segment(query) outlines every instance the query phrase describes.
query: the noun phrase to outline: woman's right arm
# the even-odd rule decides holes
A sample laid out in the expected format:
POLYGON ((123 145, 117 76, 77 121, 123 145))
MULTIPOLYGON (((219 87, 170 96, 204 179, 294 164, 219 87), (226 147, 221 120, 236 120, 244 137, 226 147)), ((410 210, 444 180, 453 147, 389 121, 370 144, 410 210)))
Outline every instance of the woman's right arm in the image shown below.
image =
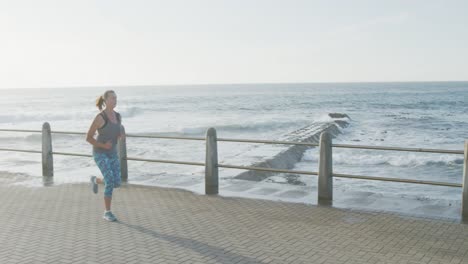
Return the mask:
POLYGON ((101 115, 97 115, 94 120, 89 129, 86 137, 86 141, 90 143, 92 145, 99 148, 107 149, 111 149, 113 144, 109 141, 105 143, 106 144, 97 141, 94 137, 95 133, 96 133, 97 129, 103 126, 105 121, 104 120, 101 115))

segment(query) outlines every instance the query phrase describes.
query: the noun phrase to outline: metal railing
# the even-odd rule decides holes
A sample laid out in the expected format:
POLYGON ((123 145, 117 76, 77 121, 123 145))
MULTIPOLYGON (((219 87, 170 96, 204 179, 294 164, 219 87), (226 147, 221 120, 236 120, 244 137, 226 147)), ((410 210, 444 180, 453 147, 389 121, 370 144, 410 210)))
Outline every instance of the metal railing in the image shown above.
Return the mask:
MULTIPOLYGON (((320 137, 320 143, 261 140, 217 138, 215 128, 209 128, 205 138, 199 137, 182 137, 157 135, 125 134, 125 129, 122 130, 125 136, 118 141, 118 152, 121 165, 121 175, 123 181, 128 181, 127 161, 139 161, 198 166, 205 166, 205 194, 218 194, 218 168, 225 168, 280 173, 286 173, 318 176, 318 200, 320 204, 329 204, 333 199, 333 177, 342 178, 408 183, 462 188, 462 219, 468 220, 468 177, 467 173, 468 139, 464 145, 464 151, 454 150, 391 147, 339 144, 332 144, 332 136, 327 132, 323 132, 320 137), (345 148, 375 150, 430 153, 464 155, 463 183, 454 183, 407 179, 333 173, 332 158, 332 148, 345 148), (314 147, 319 147, 320 151, 319 164, 319 172, 289 170, 250 166, 243 166, 218 163, 217 142, 257 143, 264 144, 296 145, 314 147), (126 137, 202 141, 206 141, 206 156, 205 163, 195 162, 140 158, 141 157, 127 157, 126 150, 126 137)), ((92 157, 92 155, 76 153, 56 152, 52 151, 52 141, 51 134, 86 135, 86 133, 65 131, 51 131, 49 123, 44 123, 42 130, 30 130, 0 129, 0 132, 15 132, 42 133, 42 151, 0 148, 0 151, 8 151, 34 153, 42 153, 43 176, 48 177, 53 176, 53 155, 62 155, 86 157, 92 157)))

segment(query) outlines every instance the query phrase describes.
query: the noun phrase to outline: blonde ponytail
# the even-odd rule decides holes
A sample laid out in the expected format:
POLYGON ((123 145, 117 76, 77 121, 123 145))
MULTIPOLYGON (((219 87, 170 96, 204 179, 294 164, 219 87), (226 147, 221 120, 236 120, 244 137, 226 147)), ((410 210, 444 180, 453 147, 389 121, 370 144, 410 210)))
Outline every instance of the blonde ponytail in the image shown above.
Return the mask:
POLYGON ((103 105, 105 105, 105 99, 107 99, 108 95, 111 93, 116 93, 112 90, 106 90, 104 94, 97 98, 96 102, 96 106, 101 110, 103 109, 103 105))
POLYGON ((101 110, 102 110, 104 103, 105 105, 104 101, 104 97, 103 96, 99 96, 96 101, 96 105, 100 111, 101 110))

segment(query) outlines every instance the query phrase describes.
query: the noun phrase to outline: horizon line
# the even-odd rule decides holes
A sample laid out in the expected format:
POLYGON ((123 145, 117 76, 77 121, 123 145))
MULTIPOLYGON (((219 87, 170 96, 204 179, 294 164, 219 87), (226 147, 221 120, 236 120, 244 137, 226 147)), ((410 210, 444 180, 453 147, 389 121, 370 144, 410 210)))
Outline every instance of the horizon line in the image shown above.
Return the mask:
POLYGON ((376 83, 380 84, 389 83, 461 83, 468 82, 468 80, 448 80, 441 81, 434 80, 430 81, 337 81, 303 82, 250 82, 228 83, 186 83, 164 84, 142 84, 110 85, 69 86, 61 86, 39 87, 24 87, 6 88, 0 87, 0 90, 23 89, 62 89, 85 88, 94 88, 117 87, 148 87, 177 86, 201 86, 232 85, 273 85, 296 84, 369 84, 376 83))

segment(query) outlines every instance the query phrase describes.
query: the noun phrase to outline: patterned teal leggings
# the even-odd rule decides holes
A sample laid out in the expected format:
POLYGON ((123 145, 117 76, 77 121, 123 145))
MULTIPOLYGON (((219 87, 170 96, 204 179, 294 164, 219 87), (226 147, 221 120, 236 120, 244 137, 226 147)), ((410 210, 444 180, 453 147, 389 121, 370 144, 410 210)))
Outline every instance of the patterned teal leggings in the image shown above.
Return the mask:
POLYGON ((105 197, 112 197, 113 189, 120 187, 121 183, 120 163, 118 157, 117 153, 101 153, 93 152, 94 159, 102 174, 103 175, 105 187, 104 194, 105 197))

